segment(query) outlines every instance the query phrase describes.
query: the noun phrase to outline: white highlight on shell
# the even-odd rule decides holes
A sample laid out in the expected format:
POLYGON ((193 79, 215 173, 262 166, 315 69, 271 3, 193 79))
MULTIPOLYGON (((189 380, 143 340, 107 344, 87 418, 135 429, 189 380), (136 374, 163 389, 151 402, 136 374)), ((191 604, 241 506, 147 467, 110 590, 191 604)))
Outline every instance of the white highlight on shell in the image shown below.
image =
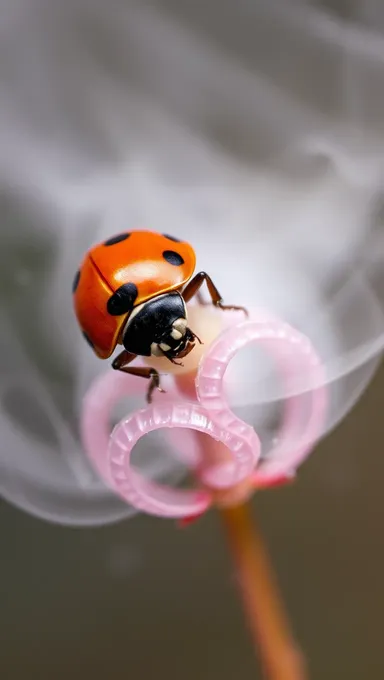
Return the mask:
POLYGON ((159 346, 161 349, 162 350, 165 352, 169 351, 171 348, 168 344, 164 343, 160 343, 159 346))
POLYGON ((151 354, 154 356, 158 357, 162 357, 163 355, 163 353, 160 347, 157 343, 153 342, 151 345, 151 354))
POLYGON ((187 319, 185 318, 178 318, 172 325, 174 330, 178 332, 182 335, 184 335, 186 331, 187 325, 187 319))

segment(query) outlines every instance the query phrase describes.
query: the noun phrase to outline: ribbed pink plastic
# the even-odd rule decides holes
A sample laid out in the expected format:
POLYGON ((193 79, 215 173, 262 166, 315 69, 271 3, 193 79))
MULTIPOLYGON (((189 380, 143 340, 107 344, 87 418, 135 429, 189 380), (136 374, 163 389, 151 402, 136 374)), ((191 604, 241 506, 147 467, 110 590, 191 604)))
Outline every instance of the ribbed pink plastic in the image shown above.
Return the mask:
POLYGON ((209 434, 213 438, 225 444, 232 456, 232 464, 218 465, 206 471, 205 476, 209 481, 211 486, 227 487, 244 479, 251 473, 257 461, 260 447, 256 434, 252 430, 252 437, 245 437, 243 433, 233 433, 214 424, 205 410, 197 403, 173 401, 152 405, 135 413, 117 425, 111 435, 109 450, 110 473, 116 488, 123 497, 138 508, 152 514, 175 517, 187 516, 203 512, 210 503, 210 494, 205 491, 179 491, 147 481, 130 466, 130 459, 133 448, 142 436, 159 428, 168 427, 186 428, 209 434))
POLYGON ((131 376, 109 369, 92 383, 84 398, 80 424, 82 441, 84 448, 103 481, 110 485, 112 481, 107 453, 109 445, 111 430, 110 421, 113 408, 118 401, 124 397, 142 394, 145 399, 146 382, 139 377, 131 376))
POLYGON ((166 517, 184 517, 205 512, 211 501, 211 494, 205 490, 180 491, 148 481, 131 466, 131 456, 134 446, 143 435, 160 428, 189 428, 209 435, 223 443, 232 455, 232 462, 204 469, 204 480, 212 486, 219 488, 227 487, 247 477, 253 470, 257 462, 260 450, 259 439, 251 427, 247 429, 248 439, 241 433, 231 433, 213 424, 203 408, 197 403, 182 401, 179 396, 172 395, 172 387, 165 396, 155 392, 154 404, 134 413, 119 423, 110 434, 110 416, 115 403, 125 396, 141 394, 145 395, 147 383, 140 378, 109 370, 94 382, 84 400, 81 427, 83 445, 102 479, 125 500, 139 509, 148 513, 166 517))
POLYGON ((254 475, 254 484, 264 486, 286 476, 292 476, 300 463, 310 451, 317 439, 321 434, 325 418, 327 397, 324 385, 325 379, 322 366, 309 340, 303 335, 287 324, 272 319, 268 321, 249 320, 228 329, 218 337, 200 363, 196 383, 198 398, 216 425, 232 430, 239 427, 237 418, 232 412, 224 396, 223 379, 229 363, 236 353, 248 345, 256 342, 262 345, 275 360, 278 373, 283 381, 282 392, 291 396, 285 400, 282 424, 272 449, 268 451, 262 451, 262 459, 254 475))
POLYGON ((201 362, 196 380, 199 403, 184 401, 172 387, 165 395, 155 394, 154 403, 122 420, 109 435, 109 421, 113 405, 123 396, 130 394, 145 394, 146 380, 110 371, 97 380, 86 395, 82 417, 82 430, 84 446, 102 478, 123 498, 135 507, 152 515, 179 518, 202 514, 211 505, 211 493, 206 489, 177 490, 148 481, 131 466, 131 456, 134 446, 142 436, 159 428, 178 428, 176 441, 180 449, 178 457, 190 463, 193 459, 199 470, 200 479, 209 487, 228 488, 251 475, 255 486, 270 486, 294 474, 297 466, 309 452, 321 434, 325 416, 326 400, 323 371, 319 360, 308 339, 291 327, 269 316, 262 315, 260 320, 254 319, 227 328, 210 347, 201 362), (238 351, 254 342, 260 343, 275 359, 277 370, 283 382, 283 393, 290 395, 285 401, 281 428, 271 451, 263 451, 260 461, 260 441, 253 428, 234 415, 224 397, 223 380, 228 364, 238 351), (179 430, 185 428, 208 434, 225 445, 231 455, 231 461, 208 467, 201 464, 202 450, 191 457, 191 452, 179 430))

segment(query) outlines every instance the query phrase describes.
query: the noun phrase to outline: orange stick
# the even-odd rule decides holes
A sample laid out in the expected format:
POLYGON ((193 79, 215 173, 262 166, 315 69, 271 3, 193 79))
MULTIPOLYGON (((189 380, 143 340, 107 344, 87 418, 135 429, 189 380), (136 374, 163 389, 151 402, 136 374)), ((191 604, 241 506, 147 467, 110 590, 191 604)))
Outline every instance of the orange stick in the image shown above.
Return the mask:
POLYGON ((226 532, 231 553, 236 566, 237 579, 249 628, 253 641, 259 652, 262 667, 268 680, 305 680, 307 676, 303 657, 293 638, 273 573, 272 567, 259 529, 252 518, 249 503, 245 503, 234 507, 221 508, 220 513, 226 532))
MULTIPOLYGON (((295 641, 279 594, 277 585, 260 530, 252 519, 248 498, 254 491, 249 483, 241 483, 227 491, 215 492, 214 494, 225 530, 231 554, 236 567, 237 582, 239 586, 245 614, 253 642, 258 651, 265 678, 269 680, 308 680, 303 657, 295 641)), ((228 457, 228 452, 222 444, 203 436, 199 433, 195 433, 208 461, 214 461, 228 457)), ((190 398, 196 398, 194 379, 194 372, 175 377, 180 391, 190 398)))
MULTIPOLYGON (((267 680, 308 680, 303 657, 295 642, 279 593, 271 565, 265 548, 260 530, 252 520, 248 499, 255 493, 250 480, 246 480, 230 489, 221 491, 211 491, 220 513, 227 537, 230 551, 234 561, 244 609, 253 642, 258 651, 259 657, 267 680)), ((207 345, 220 331, 220 322, 209 307, 191 307, 189 311, 191 326, 207 345)), ((175 367, 173 373, 179 389, 189 398, 196 400, 195 379, 197 366, 204 347, 198 346, 185 360, 185 367, 182 371, 175 367)), ((205 456, 205 461, 210 463, 227 458, 229 453, 225 446, 199 433, 195 433, 205 456)), ((158 365, 160 372, 169 370, 167 362, 159 358, 158 365)))

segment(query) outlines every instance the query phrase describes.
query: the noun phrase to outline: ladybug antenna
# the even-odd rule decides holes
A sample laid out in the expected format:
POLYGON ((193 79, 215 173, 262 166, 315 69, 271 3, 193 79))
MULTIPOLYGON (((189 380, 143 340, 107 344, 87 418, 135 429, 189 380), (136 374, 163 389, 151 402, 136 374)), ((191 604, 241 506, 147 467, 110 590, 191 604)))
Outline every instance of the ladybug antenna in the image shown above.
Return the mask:
POLYGON ((196 340, 198 341, 200 345, 204 344, 198 336, 190 329, 188 330, 190 331, 192 338, 192 340, 196 340))

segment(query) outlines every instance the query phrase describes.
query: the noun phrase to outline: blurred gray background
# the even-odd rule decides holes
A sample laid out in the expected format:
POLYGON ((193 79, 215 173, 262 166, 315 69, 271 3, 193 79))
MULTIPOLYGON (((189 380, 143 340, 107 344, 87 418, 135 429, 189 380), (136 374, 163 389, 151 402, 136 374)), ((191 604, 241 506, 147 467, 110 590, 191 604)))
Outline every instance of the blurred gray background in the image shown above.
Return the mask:
MULTIPOLYGON (((122 680, 136 675, 147 680, 162 678, 246 680, 259 677, 239 604, 233 570, 218 517, 214 511, 182 532, 172 522, 142 517, 99 529, 69 529, 43 523, 3 503, 0 514, 2 545, 1 570, 1 640, 0 673, 6 680, 88 678, 122 680)), ((384 377, 382 369, 364 396, 340 427, 323 442, 301 470, 297 483, 290 488, 260 493, 252 505, 262 525, 297 636, 306 654, 313 680, 376 679, 384 675, 382 611, 384 604, 384 544, 383 535, 384 421, 382 416, 384 377)))
MULTIPOLYGON (((0 214, 0 302, 2 309, 0 383, 18 372, 38 404, 43 383, 54 409, 68 428, 66 443, 76 439, 76 410, 86 387, 98 369, 79 344, 66 287, 85 247, 119 219, 160 216, 173 225, 180 222, 177 210, 164 209, 161 175, 155 161, 170 162, 173 173, 187 172, 223 182, 224 194, 232 171, 239 194, 233 205, 243 206, 244 171, 280 168, 276 183, 308 181, 298 192, 289 184, 294 201, 276 202, 283 215, 246 213, 235 216, 244 249, 256 253, 276 225, 276 245, 293 243, 293 269, 324 292, 340 279, 348 283, 355 271, 355 259, 369 242, 369 261, 382 276, 384 83, 383 11, 379 0, 328 2, 262 2, 214 0, 204 3, 165 0, 152 3, 31 0, 0 1, 4 19, 0 28, 0 214), (290 145, 320 133, 326 139, 313 174, 291 162, 290 145), (195 35, 190 43, 178 28, 179 19, 195 35), (295 207, 313 199, 315 207, 295 213, 295 207), (328 153, 336 168, 327 176, 328 153), (294 232, 300 218, 308 229, 294 232), (146 164, 149 151, 156 158, 152 166, 146 164), (102 213, 104 228, 94 219, 102 213), (223 52, 209 52, 208 44, 223 52)), ((68 528, 39 520, 3 501, 0 506, 1 549, 0 675, 4 680, 119 679, 245 680, 260 677, 237 596, 235 577, 219 518, 214 511, 182 532, 172 522, 139 516, 99 528, 68 528)), ((252 507, 261 522, 297 637, 307 657, 312 680, 374 680, 384 677, 382 612, 384 607, 383 456, 384 420, 382 416, 384 371, 382 367, 359 402, 305 463, 293 487, 257 494, 252 507)), ((21 452, 9 444, 6 416, 0 423, 1 482, 20 505, 31 501, 31 489, 19 484, 27 467, 40 472, 53 463, 52 497, 60 512, 59 483, 67 472, 54 445, 40 458, 39 435, 21 452)), ((361 347, 382 338, 382 315, 374 329, 360 319, 358 307, 334 334, 349 335, 353 320, 364 336, 361 347)), ((231 228, 214 204, 211 229, 195 230, 203 252, 231 228)), ((279 294, 274 299, 305 327, 309 308, 279 294)), ((331 356, 338 368, 352 369, 348 357, 331 356)), ((23 405, 39 430, 30 398, 23 405)), ((377 287, 378 308, 384 309, 384 288, 377 287)), ((275 206, 275 179, 265 203, 275 206)), ((230 262, 232 242, 228 236, 225 246, 230 262)), ((304 287, 300 277, 296 283, 297 295, 304 287)), ((345 400, 334 417, 337 423, 345 400)))

